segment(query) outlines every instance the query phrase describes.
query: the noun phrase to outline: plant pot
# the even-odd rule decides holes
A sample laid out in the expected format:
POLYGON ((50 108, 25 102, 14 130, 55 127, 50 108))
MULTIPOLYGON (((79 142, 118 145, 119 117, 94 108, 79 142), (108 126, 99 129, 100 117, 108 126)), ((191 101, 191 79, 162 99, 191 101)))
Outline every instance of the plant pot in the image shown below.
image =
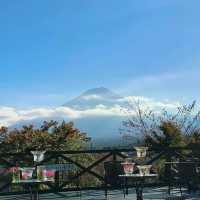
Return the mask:
POLYGON ((42 180, 40 181, 45 181, 49 180, 54 181, 55 175, 55 170, 53 169, 47 169, 43 166, 38 166, 37 169, 37 179, 42 180))
POLYGON ((40 162, 44 160, 44 155, 46 151, 31 151, 32 155, 33 153, 34 162, 40 162))
POLYGON ((125 162, 120 164, 123 166, 124 172, 124 173, 128 175, 133 173, 134 169, 135 163, 131 162, 125 162))
POLYGON ((149 147, 134 147, 136 151, 137 155, 138 158, 142 158, 146 157, 147 152, 148 148, 149 147))
POLYGON ((21 168, 21 174, 22 180, 29 180, 33 178, 33 174, 34 168, 21 168))
POLYGON ((150 174, 150 170, 152 166, 153 165, 140 165, 136 167, 139 169, 139 174, 142 176, 148 176, 150 174))
POLYGON ((43 172, 43 180, 48 181, 46 180, 53 181, 54 181, 55 175, 55 170, 48 170, 44 169, 43 172))

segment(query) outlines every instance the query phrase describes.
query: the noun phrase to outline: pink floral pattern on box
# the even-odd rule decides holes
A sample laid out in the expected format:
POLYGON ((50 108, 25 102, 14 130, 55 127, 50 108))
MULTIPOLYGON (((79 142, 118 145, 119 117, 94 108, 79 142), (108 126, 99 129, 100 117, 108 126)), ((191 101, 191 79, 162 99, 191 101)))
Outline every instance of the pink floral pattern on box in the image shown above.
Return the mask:
POLYGON ((50 178, 54 178, 55 174, 55 171, 53 170, 43 170, 43 177, 50 178))

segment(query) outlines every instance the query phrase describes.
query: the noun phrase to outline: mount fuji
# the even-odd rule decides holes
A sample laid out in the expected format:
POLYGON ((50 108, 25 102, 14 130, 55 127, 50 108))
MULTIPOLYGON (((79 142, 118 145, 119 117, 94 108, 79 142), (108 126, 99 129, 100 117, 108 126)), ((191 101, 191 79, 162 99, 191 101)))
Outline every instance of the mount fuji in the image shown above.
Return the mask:
MULTIPOLYGON (((126 141, 123 141, 119 132, 119 128, 120 128, 124 119, 123 117, 113 113, 113 115, 110 115, 100 114, 88 116, 77 119, 74 120, 75 125, 81 130, 86 132, 87 133, 96 141, 101 141, 101 143, 109 143, 111 140, 120 143, 124 143, 126 141)), ((96 88, 90 89, 86 91, 79 96, 71 100, 64 104, 62 105, 65 107, 83 111, 90 110, 94 110, 100 108, 107 110, 111 109, 115 107, 122 107, 124 106, 123 97, 115 93, 104 87, 98 87, 100 88, 96 88)))
POLYGON ((54 108, 46 109, 39 109, 31 111, 25 114, 25 117, 30 119, 21 120, 11 126, 15 128, 28 124, 32 124, 36 126, 40 126, 43 120, 53 120, 62 121, 62 120, 74 122, 75 126, 83 132, 87 133, 92 139, 96 144, 105 144, 109 145, 109 143, 116 144, 127 144, 127 141, 123 140, 121 135, 119 129, 122 125, 122 121, 125 120, 125 116, 122 114, 121 110, 125 103, 124 99, 121 95, 116 94, 108 89, 103 87, 90 89, 84 92, 79 96, 67 102, 60 106, 54 108))
POLYGON ((108 89, 103 87, 98 88, 90 89, 85 92, 76 98, 73 99, 63 105, 63 106, 70 107, 74 109, 78 109, 82 110, 95 108, 96 107, 100 105, 107 106, 105 107, 110 107, 116 104, 118 105, 122 97, 114 93, 108 89))

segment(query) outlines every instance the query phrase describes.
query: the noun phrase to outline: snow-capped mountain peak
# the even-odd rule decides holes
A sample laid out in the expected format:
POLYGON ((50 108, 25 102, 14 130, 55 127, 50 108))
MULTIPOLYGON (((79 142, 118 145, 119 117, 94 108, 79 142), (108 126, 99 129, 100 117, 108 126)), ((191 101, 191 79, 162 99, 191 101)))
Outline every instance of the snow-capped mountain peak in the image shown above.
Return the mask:
POLYGON ((103 87, 98 87, 100 88, 96 88, 90 89, 84 92, 79 96, 64 104, 63 106, 79 109, 81 110, 94 108, 99 105, 103 105, 109 107, 119 103, 119 100, 123 98, 117 94, 116 94, 108 89, 103 87))

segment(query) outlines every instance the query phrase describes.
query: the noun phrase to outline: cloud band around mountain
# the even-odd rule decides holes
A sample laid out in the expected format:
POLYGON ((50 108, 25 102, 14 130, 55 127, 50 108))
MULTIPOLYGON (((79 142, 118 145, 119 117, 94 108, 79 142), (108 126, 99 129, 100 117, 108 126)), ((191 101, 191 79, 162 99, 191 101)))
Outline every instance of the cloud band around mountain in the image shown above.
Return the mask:
POLYGON ((160 101, 156 101, 156 100, 144 97, 133 96, 123 97, 125 98, 118 99, 119 104, 115 104, 111 106, 107 106, 100 104, 94 107, 89 109, 81 110, 73 108, 63 106, 54 108, 42 108, 22 109, 18 109, 11 107, 0 106, 0 126, 11 126, 19 122, 24 121, 31 121, 37 119, 47 119, 52 118, 50 119, 62 118, 66 120, 70 120, 87 117, 106 116, 111 116, 109 117, 115 116, 124 117, 128 114, 123 111, 123 102, 124 106, 130 103, 139 102, 142 108, 148 108, 156 110, 160 110, 164 108, 170 110, 174 110, 180 105, 178 102, 160 101))

